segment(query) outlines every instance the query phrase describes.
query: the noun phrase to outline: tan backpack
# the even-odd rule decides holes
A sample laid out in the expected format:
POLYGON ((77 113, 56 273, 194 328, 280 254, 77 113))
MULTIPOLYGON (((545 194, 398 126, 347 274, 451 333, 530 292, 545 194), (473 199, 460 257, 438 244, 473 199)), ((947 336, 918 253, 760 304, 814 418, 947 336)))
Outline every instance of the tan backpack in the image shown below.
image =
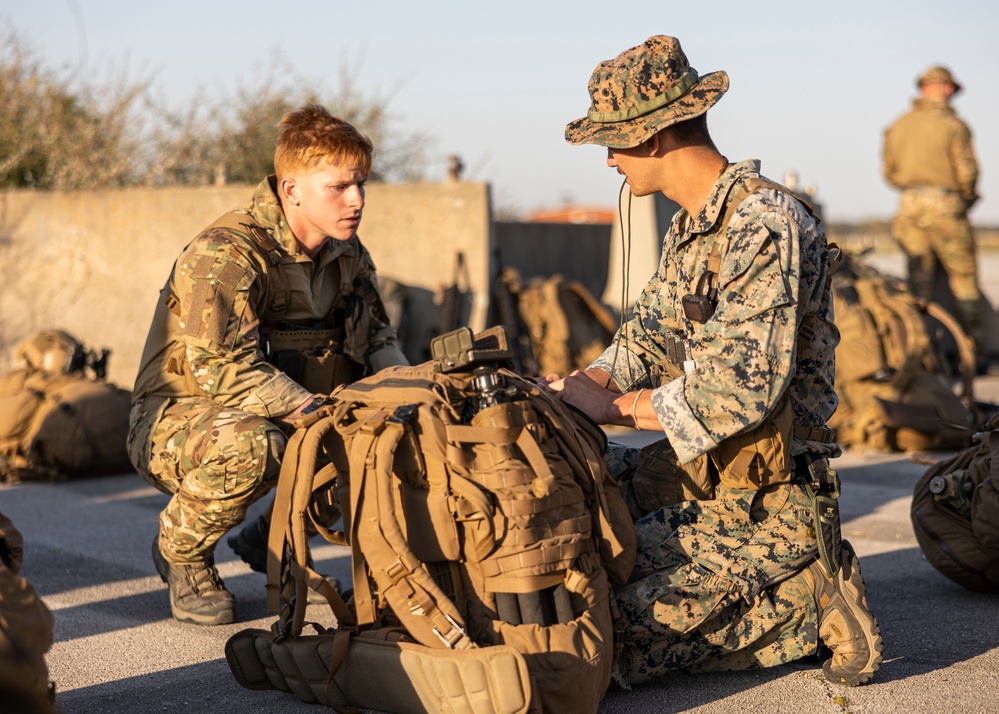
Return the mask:
POLYGON ((934 303, 926 304, 916 299, 900 279, 883 274, 853 257, 845 257, 832 278, 835 321, 841 335, 836 352, 836 388, 841 404, 827 424, 838 431, 839 444, 853 448, 889 451, 961 449, 967 446, 981 417, 976 410, 973 395, 974 358, 971 343, 955 319, 934 303), (951 332, 959 349, 960 376, 952 374, 941 351, 939 337, 928 326, 936 320, 937 328, 951 332))
POLYGON ((440 711, 454 712, 595 711, 610 681, 616 620, 611 587, 626 582, 635 561, 635 539, 632 521, 604 462, 605 440, 599 429, 540 391, 534 383, 496 366, 498 356, 508 355, 496 330, 473 341, 467 327, 434 340, 435 361, 416 366, 391 368, 334 392, 335 405, 322 408, 291 438, 283 466, 270 534, 269 605, 282 614, 272 633, 250 629, 230 638, 226 653, 236 679, 249 688, 274 688, 335 707, 350 705, 393 712, 440 711), (305 511, 328 540, 351 545, 354 595, 346 605, 305 563, 305 511), (338 631, 303 636, 306 587, 326 592, 339 624, 338 631), (340 504, 343 531, 326 530, 319 502, 340 504), (319 445, 332 463, 316 469, 319 445), (290 563, 281 581, 279 553, 290 563))
POLYGON ((612 341, 617 325, 609 310, 598 301, 582 283, 555 275, 545 278, 534 278, 523 284, 516 270, 508 269, 500 276, 498 289, 508 291, 516 307, 516 315, 503 318, 516 322, 522 333, 523 373, 545 376, 553 373, 565 375, 576 369, 584 369, 597 358, 612 341))
POLYGON ((85 350, 83 345, 66 333, 58 330, 46 330, 21 343, 17 355, 22 367, 0 377, 0 482, 39 479, 52 480, 132 471, 125 447, 130 409, 130 393, 104 380, 108 350, 97 353, 85 350))
POLYGON ((931 466, 916 484, 911 509, 912 525, 920 547, 927 561, 942 574, 969 589, 984 592, 999 592, 999 457, 999 414, 990 420, 976 437, 977 444, 931 466))
POLYGON ((53 641, 53 615, 29 581, 19 575, 23 560, 23 536, 6 515, 0 512, 0 712, 29 712, 33 714, 54 714, 55 685, 49 679, 48 668, 44 658, 53 641))

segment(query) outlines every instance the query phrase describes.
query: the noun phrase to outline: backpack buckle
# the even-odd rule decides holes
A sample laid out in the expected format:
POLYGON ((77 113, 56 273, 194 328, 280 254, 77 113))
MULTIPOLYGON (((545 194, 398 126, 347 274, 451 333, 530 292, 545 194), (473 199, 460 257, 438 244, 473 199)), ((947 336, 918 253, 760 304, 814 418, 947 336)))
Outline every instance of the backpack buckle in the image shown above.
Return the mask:
POLYGON ((448 633, 443 633, 435 626, 432 628, 434 633, 449 649, 453 649, 467 634, 461 626, 447 613, 443 613, 445 618, 451 624, 451 628, 448 633))
POLYGON ((416 412, 419 406, 418 404, 400 405, 395 411, 395 412, 386 419, 386 423, 400 426, 404 426, 413 416, 416 412))

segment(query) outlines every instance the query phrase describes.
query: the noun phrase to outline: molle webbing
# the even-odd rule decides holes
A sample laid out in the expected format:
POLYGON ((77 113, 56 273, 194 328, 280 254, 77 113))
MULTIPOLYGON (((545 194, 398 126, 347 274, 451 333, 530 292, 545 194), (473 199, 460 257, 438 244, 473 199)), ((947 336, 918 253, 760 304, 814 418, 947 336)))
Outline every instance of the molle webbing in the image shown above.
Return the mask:
POLYGON ((343 337, 344 333, 343 326, 323 323, 296 324, 283 323, 277 326, 261 326, 262 347, 267 361, 313 393, 329 394, 338 386, 351 382, 360 375, 363 365, 359 365, 344 353, 343 337))
POLYGON ((221 229, 227 231, 235 231, 246 235, 263 257, 270 299, 261 318, 266 323, 276 323, 282 320, 290 304, 290 284, 280 263, 284 252, 265 228, 257 223, 249 213, 242 211, 233 211, 222 216, 202 233, 207 233, 221 229))
POLYGON ((348 703, 397 711, 419 711, 427 691, 449 693, 431 709, 445 711, 595 711, 611 675, 615 628, 611 583, 624 584, 635 563, 634 530, 616 485, 605 468, 603 435, 541 392, 534 383, 497 368, 510 400, 484 404, 471 372, 439 373, 430 364, 389 368, 335 391, 332 402, 306 417, 288 443, 277 490, 269 541, 268 605, 281 614, 272 634, 249 630, 232 638, 226 654, 234 673, 244 687, 288 689, 304 700, 343 704, 342 690, 354 687, 348 703), (343 515, 342 533, 316 526, 327 540, 351 547, 354 591, 349 607, 335 592, 326 592, 342 631, 303 637, 308 588, 319 584, 305 561, 305 518, 317 519, 308 501, 334 498, 343 515), (363 639, 398 625, 412 644, 386 643, 389 660, 411 657, 415 668, 376 667, 354 679, 343 671, 360 652, 374 652, 363 639), (377 692, 394 688, 422 701, 378 707, 377 692), (298 660, 317 663, 316 673, 302 683, 298 660), (327 454, 332 464, 318 469, 317 452, 327 454))
POLYGON ((681 376, 685 372, 685 367, 692 359, 690 343, 683 332, 673 329, 667 329, 664 333, 664 347, 665 359, 650 368, 650 377, 653 388, 659 387, 681 376))

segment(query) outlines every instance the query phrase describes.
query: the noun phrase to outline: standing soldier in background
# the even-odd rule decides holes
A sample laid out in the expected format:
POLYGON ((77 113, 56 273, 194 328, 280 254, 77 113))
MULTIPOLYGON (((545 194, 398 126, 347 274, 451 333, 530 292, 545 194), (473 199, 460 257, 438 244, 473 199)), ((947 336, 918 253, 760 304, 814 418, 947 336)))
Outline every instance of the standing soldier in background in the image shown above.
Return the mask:
POLYGON ((888 183, 901 190, 899 209, 892 223, 892 233, 908 258, 908 283, 915 296, 929 301, 932 297, 935 271, 938 263, 946 273, 951 291, 957 302, 960 321, 974 341, 981 360, 983 343, 981 295, 977 281, 976 243, 967 212, 979 198, 976 192, 978 169, 969 128, 957 116, 949 101, 962 87, 945 67, 933 67, 920 77, 917 83, 921 96, 913 100, 913 107, 885 132, 883 150, 883 174, 888 183))
POLYGON ((625 624, 613 677, 625 687, 671 671, 733 670, 780 665, 816 652, 820 638, 833 652, 822 668, 830 681, 851 685, 866 683, 881 665, 882 644, 879 626, 868 608, 857 555, 839 535, 837 479, 827 460, 839 453, 826 422, 838 403, 834 389, 836 332, 829 288, 830 256, 825 236, 808 207, 788 189, 761 176, 759 161, 728 162, 709 135, 706 114, 729 88, 726 72, 698 75, 674 37, 658 36, 596 66, 589 83, 590 111, 565 129, 568 143, 607 146, 607 164, 624 175, 634 196, 662 193, 682 206, 665 235, 661 262, 611 346, 584 371, 548 376, 539 383, 598 422, 663 432, 663 439, 638 453, 617 447, 608 460, 637 519, 638 558, 629 583, 615 593, 625 624))
MULTIPOLYGON (((134 466, 152 485, 173 496, 160 518, 160 529, 152 550, 158 572, 168 585, 173 616, 179 621, 204 625, 226 624, 235 620, 235 601, 216 571, 213 554, 219 538, 246 518, 247 509, 276 483, 287 436, 299 419, 318 408, 336 386, 387 366, 406 363, 382 304, 371 258, 357 237, 373 146, 355 128, 316 105, 306 105, 281 119, 275 154, 275 175, 263 179, 246 208, 226 214, 202 232, 179 256, 158 301, 134 390, 127 451, 134 466)), ((237 553, 256 570, 265 569, 269 512, 229 539, 237 553)))

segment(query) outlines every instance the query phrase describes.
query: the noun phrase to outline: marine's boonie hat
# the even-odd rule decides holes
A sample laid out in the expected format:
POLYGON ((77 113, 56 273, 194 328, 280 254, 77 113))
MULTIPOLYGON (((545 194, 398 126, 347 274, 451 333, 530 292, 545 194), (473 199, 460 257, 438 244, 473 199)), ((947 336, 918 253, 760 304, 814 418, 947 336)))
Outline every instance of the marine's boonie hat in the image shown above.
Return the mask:
POLYGON ((729 88, 728 74, 720 70, 700 77, 690 66, 678 40, 669 36, 652 36, 641 45, 623 52, 614 59, 601 62, 592 73, 588 87, 592 106, 586 116, 568 124, 565 131, 566 142, 575 145, 591 143, 613 148, 630 148, 638 145, 665 127, 704 114, 729 88))
POLYGON ((948 83, 952 85, 954 89, 954 93, 961 91, 962 87, 953 77, 951 73, 947 68, 940 66, 930 67, 917 81, 917 87, 921 87, 925 84, 932 83, 948 83))

